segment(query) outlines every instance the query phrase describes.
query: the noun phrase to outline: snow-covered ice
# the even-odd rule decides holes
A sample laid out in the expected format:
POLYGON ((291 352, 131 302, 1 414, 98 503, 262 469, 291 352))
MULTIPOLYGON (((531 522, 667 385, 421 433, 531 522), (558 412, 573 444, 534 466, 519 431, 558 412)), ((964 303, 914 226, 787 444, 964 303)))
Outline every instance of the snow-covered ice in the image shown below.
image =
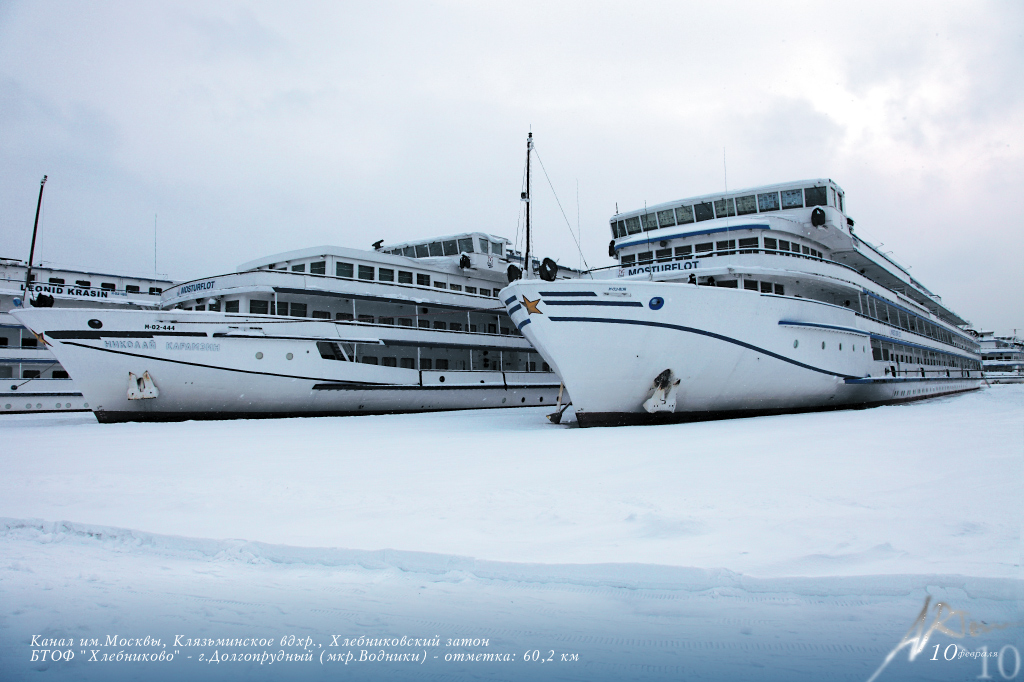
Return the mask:
MULTIPOLYGON (((548 424, 545 408, 342 418, 101 425, 88 415, 5 416, 0 422, 3 469, 0 498, 0 666, 13 679, 169 678, 383 677, 409 679, 867 679, 908 630, 929 596, 990 624, 1012 624, 971 638, 934 634, 927 653, 910 662, 905 648, 878 679, 972 679, 983 671, 978 659, 928 662, 934 643, 992 651, 1021 642, 1021 485, 1024 481, 1024 386, 996 386, 967 395, 883 408, 688 424, 600 429, 548 424), (303 635, 322 645, 311 653, 341 651, 330 636, 440 638, 423 663, 197 663, 217 646, 181 650, 173 663, 93 663, 82 638, 159 636, 168 647, 183 632, 187 638, 303 635), (75 639, 73 661, 31 662, 32 636, 75 639), (515 663, 444 662, 451 652, 515 653, 515 663), (531 650, 578 655, 578 661, 522 662, 531 650), (445 638, 489 638, 489 647, 445 648, 445 638)), ((1006 648, 988 667, 994 678, 1013 671, 1014 653, 1006 648)), ((235 655, 257 650, 227 647, 235 655)))

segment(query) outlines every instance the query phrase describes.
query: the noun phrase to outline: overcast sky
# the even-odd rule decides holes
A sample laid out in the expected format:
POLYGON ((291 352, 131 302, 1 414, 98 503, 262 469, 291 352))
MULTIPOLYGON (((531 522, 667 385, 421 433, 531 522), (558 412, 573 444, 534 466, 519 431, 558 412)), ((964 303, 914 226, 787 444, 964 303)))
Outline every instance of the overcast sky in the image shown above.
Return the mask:
MULTIPOLYGON (((358 247, 475 229, 515 237, 527 131, 532 128, 541 158, 573 229, 579 220, 584 253, 590 266, 607 265, 608 219, 612 213, 708 192, 828 176, 843 186, 858 233, 912 268, 913 275, 973 324, 1002 333, 1024 328, 1024 254, 1019 207, 1024 174, 1024 3, 568 3, 455 3, 14 2, 3 0, 0 14, 0 255, 27 259, 39 180, 48 173, 37 260, 86 269, 153 274, 156 214, 158 271, 178 280, 233 271, 240 262, 277 252, 325 244, 358 247)), ((537 252, 576 266, 581 259, 542 172, 534 183, 537 252)))

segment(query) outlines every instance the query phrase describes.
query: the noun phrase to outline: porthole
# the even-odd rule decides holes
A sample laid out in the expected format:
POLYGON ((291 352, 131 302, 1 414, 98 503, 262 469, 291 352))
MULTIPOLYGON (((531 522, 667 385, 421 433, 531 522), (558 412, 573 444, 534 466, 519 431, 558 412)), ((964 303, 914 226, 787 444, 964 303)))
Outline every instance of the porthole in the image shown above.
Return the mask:
POLYGON ((60 409, 61 407, 61 403, 57 403, 56 406, 57 409, 60 409))
POLYGON ((793 344, 793 348, 797 348, 799 344, 799 342, 798 340, 794 340, 793 344))
POLYGON ((544 399, 542 395, 540 398, 539 396, 539 402, 543 402, 544 399))
POLYGON ((36 409, 40 409, 42 408, 42 404, 41 403, 37 403, 36 407, 38 408, 36 409))
POLYGON ((525 398, 524 396, 521 400, 522 403, 525 403, 525 398))
POLYGON ((5 409, 11 409, 12 405, 8 403, 8 404, 5 405, 5 409))
POLYGON ((32 407, 30 403, 28 404, 26 404, 26 409, 31 409, 31 407, 32 407))
POLYGON ((255 355, 256 359, 259 360, 263 358, 263 353, 261 352, 257 352, 255 355))
POLYGON ((826 343, 823 341, 821 345, 821 348, 824 349, 826 348, 826 343))
POLYGON ((842 348, 842 344, 840 342, 838 348, 841 352, 842 348))
POLYGON ((506 398, 502 398, 502 404, 505 404, 507 399, 506 398))
POLYGON ((72 407, 71 406, 71 403, 66 403, 65 407, 68 408, 72 407))
POLYGON ((88 403, 84 403, 83 406, 85 408, 89 408, 89 404, 88 403))
POLYGON ((288 360, 292 360, 294 356, 293 355, 293 354, 289 352, 289 353, 286 354, 286 359, 288 360))
POLYGON ((439 377, 439 381, 442 383, 446 382, 445 381, 445 377, 443 375, 439 377))

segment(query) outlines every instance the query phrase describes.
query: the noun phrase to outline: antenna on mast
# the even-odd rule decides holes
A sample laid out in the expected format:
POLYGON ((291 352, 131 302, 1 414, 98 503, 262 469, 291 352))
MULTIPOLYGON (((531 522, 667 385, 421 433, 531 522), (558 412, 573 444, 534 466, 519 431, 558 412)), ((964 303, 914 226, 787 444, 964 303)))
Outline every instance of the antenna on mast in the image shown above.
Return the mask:
POLYGON ((37 204, 29 258, 24 289, 26 301, 29 300, 32 265, 34 258, 34 251, 36 242, 43 190, 48 177, 46 174, 41 181, 37 204))
POLYGON ((530 167, 530 158, 533 147, 532 131, 528 132, 527 148, 526 171, 526 190, 521 193, 521 200, 526 203, 526 219, 525 223, 526 239, 523 278, 529 278, 531 269, 530 253, 531 241, 531 207, 530 190, 531 186, 530 167))
POLYGON ((723 172, 725 191, 728 192, 727 174, 726 153, 726 149, 723 145, 723 172))

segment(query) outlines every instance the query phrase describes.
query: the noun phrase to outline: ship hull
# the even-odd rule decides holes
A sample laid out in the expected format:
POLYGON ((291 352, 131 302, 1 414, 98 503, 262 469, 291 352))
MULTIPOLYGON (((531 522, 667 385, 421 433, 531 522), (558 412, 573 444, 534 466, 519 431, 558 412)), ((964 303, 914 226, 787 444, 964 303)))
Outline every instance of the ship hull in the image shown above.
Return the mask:
POLYGON ((857 315, 850 309, 807 299, 673 282, 590 280, 549 283, 533 280, 514 283, 500 293, 514 322, 562 379, 572 396, 578 422, 583 426, 687 421, 857 407, 906 402, 978 389, 982 381, 978 372, 945 367, 911 371, 873 358, 871 340, 898 337, 901 343, 918 343, 900 336, 902 332, 857 315), (658 395, 655 379, 668 370, 673 384, 658 395), (651 411, 644 404, 660 397, 669 399, 651 411))
POLYGON ((14 313, 25 325, 44 336, 54 354, 69 371, 100 422, 253 418, 371 414, 546 405, 556 403, 560 383, 554 373, 492 370, 421 370, 325 359, 318 350, 318 342, 352 343, 407 352, 417 344, 464 351, 488 349, 492 357, 531 350, 521 337, 498 337, 411 329, 213 313, 75 310, 33 310, 14 313), (129 398, 131 383, 147 376, 149 384, 138 392, 153 396, 129 398), (100 320, 102 328, 90 328, 89 320, 100 320))

